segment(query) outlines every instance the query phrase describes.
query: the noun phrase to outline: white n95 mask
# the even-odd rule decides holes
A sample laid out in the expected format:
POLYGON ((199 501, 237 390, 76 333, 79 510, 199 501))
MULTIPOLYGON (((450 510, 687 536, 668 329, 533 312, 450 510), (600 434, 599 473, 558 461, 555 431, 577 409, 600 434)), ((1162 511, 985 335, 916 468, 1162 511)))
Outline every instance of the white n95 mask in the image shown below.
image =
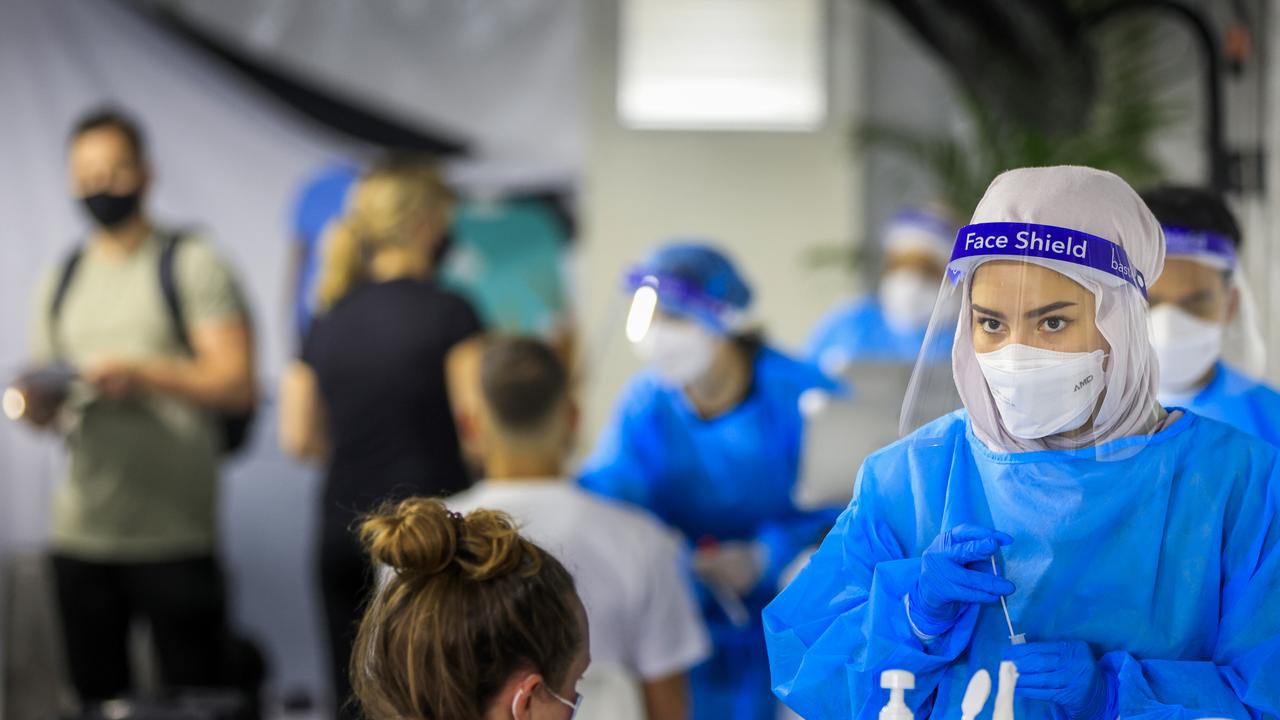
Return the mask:
POLYGON ((673 387, 684 387, 699 378, 711 367, 720 338, 697 322, 662 320, 655 319, 643 338, 635 346, 638 356, 650 366, 664 382, 673 387))
POLYGON ((893 331, 902 333, 925 328, 932 316, 938 292, 938 283, 917 272, 909 270, 894 270, 884 276, 880 284, 878 296, 886 322, 893 331))
POLYGON ((1196 389, 1196 384, 1206 375, 1222 354, 1224 327, 1220 324, 1197 318, 1176 305, 1165 303, 1152 308, 1149 315, 1150 337, 1159 365, 1159 385, 1161 394, 1182 395, 1196 389))
POLYGON ((1007 431, 1015 437, 1030 440, 1078 429, 1090 418, 1105 384, 1103 363, 1106 355, 1102 350, 1074 353, 1054 351, 1020 344, 1010 344, 994 352, 976 354, 977 359, 1007 431))

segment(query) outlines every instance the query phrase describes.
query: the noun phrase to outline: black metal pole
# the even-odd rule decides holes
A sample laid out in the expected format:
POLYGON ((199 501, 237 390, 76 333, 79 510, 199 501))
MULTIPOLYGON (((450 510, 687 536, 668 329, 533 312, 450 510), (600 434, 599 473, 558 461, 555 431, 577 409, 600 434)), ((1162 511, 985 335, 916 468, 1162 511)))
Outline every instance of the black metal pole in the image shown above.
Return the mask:
POLYGON ((1085 17, 1084 21, 1089 25, 1096 26, 1121 14, 1139 10, 1164 10, 1187 23, 1191 28, 1205 57, 1206 67, 1204 92, 1206 97, 1205 134, 1204 142, 1209 159, 1209 183, 1212 188, 1221 192, 1233 189, 1230 174, 1230 159, 1225 140, 1221 78, 1222 74, 1222 58, 1218 42, 1209 23, 1196 9, 1172 0, 1122 0, 1085 17))

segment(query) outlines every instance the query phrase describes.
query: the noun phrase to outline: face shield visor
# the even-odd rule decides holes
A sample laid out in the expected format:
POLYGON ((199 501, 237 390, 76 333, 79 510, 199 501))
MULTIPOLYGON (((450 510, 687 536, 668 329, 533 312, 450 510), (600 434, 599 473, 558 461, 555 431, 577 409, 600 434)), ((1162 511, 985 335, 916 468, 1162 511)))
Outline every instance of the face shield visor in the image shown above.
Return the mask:
POLYGON ((1161 370, 1160 396, 1171 403, 1193 395, 1208 382, 1218 361, 1223 360, 1255 378, 1265 369, 1265 345, 1258 329, 1256 305, 1239 264, 1234 244, 1230 239, 1217 233, 1165 226, 1166 264, 1160 280, 1151 287, 1150 331, 1161 370))
POLYGON ((1105 238, 1065 227, 1021 222, 987 222, 961 227, 935 308, 957 310, 936 312, 925 338, 955 334, 949 373, 940 372, 937 360, 921 355, 904 398, 900 429, 905 435, 951 409, 965 407, 975 436, 994 452, 1093 448, 1121 438, 1143 437, 1153 432, 1163 414, 1155 400, 1155 361, 1147 335, 1146 280, 1120 245, 1105 238))
POLYGON ((747 323, 745 312, 722 300, 708 294, 698 285, 680 277, 666 274, 635 271, 627 275, 625 288, 632 295, 625 325, 625 334, 636 354, 668 384, 679 387, 693 382, 710 368, 719 347, 726 339, 744 330, 747 323))

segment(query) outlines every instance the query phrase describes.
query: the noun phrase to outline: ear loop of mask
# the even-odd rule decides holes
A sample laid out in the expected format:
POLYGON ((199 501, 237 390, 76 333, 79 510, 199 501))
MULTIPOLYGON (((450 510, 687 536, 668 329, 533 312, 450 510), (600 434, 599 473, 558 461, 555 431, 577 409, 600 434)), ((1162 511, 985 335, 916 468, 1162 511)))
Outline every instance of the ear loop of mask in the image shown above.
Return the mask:
POLYGON ((511 709, 512 716, 513 720, 517 717, 517 709, 521 698, 523 694, 523 689, 518 689, 513 699, 511 709))

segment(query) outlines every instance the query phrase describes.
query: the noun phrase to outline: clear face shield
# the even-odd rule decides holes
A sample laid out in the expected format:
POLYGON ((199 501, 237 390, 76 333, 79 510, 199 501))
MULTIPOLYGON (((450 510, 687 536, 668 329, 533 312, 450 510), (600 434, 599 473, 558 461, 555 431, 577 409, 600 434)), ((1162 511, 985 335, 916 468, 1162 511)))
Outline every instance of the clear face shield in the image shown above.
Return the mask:
POLYGON ((1265 370, 1266 352, 1257 322, 1257 309, 1243 272, 1239 267, 1234 245, 1229 238, 1215 233, 1165 227, 1167 254, 1164 272, 1151 289, 1151 337, 1160 365, 1160 395, 1171 403, 1193 395, 1211 381, 1217 361, 1222 360, 1251 376, 1258 377, 1265 370))
POLYGON ((692 383, 710 368, 720 345, 731 335, 742 330, 746 324, 745 314, 724 302, 709 296, 698 287, 678 277, 645 273, 630 273, 625 281, 632 297, 625 324, 625 334, 637 356, 658 374, 668 384, 679 387, 692 383))
POLYGON ((1094 447, 1122 438, 1147 436, 1156 430, 1162 415, 1154 395, 1156 367, 1147 335, 1146 283, 1121 246, 1109 240, 1069 228, 1018 222, 994 222, 969 225, 960 230, 925 341, 944 333, 954 333, 953 355, 945 366, 924 354, 918 361, 903 404, 900 430, 905 434, 962 405, 968 413, 975 436, 993 451, 1010 452, 1094 447))

